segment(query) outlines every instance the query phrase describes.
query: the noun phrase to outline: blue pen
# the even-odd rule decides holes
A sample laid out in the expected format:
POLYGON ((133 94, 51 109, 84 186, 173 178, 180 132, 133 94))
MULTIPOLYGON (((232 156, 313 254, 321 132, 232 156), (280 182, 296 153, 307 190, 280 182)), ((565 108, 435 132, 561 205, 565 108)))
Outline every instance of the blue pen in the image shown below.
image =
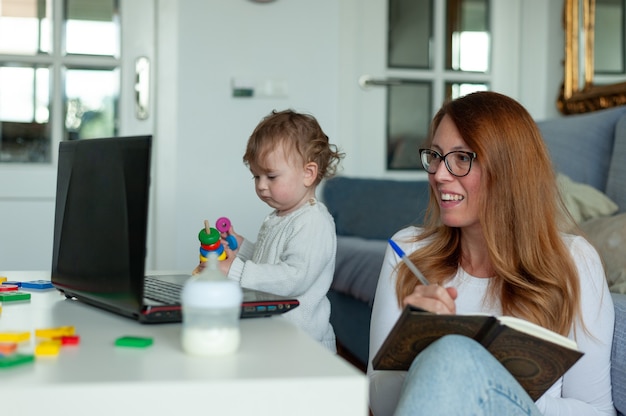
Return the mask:
POLYGON ((429 285, 428 281, 425 277, 415 265, 413 262, 411 262, 402 249, 391 239, 387 240, 391 246, 401 259, 413 273, 420 281, 424 285, 429 285))

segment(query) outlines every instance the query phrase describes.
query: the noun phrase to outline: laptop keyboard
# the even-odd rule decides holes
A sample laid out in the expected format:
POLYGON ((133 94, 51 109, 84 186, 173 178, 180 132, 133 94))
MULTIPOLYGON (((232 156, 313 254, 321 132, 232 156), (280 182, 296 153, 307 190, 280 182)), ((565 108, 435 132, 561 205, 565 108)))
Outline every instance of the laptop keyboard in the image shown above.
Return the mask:
POLYGON ((180 304, 180 294, 182 290, 182 285, 158 279, 151 276, 146 276, 144 282, 144 297, 154 301, 156 301, 168 304, 180 304))

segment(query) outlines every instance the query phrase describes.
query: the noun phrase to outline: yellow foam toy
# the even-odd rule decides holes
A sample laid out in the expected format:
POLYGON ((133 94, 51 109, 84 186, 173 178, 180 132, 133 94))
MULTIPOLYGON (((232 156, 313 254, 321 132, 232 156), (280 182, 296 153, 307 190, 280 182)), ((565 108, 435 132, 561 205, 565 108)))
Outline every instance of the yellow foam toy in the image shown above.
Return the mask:
POLYGON ((35 356, 54 356, 58 355, 61 347, 61 342, 57 340, 51 340, 47 341, 44 341, 38 344, 35 348, 35 356))
POLYGON ((35 329, 35 336, 41 338, 58 338, 64 336, 71 336, 75 334, 75 326, 63 326, 61 327, 53 328, 35 329))
POLYGON ((27 341, 31 338, 31 333, 26 331, 21 332, 19 331, 11 331, 7 332, 0 332, 0 342, 22 342, 27 341))

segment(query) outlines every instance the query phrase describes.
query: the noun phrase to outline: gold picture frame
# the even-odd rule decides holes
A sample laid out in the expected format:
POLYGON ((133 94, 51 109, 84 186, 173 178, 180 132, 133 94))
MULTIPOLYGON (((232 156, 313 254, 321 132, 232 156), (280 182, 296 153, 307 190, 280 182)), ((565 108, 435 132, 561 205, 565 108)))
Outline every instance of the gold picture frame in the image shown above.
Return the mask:
POLYGON ((594 111, 626 104, 626 82, 606 85, 594 85, 593 81, 594 69, 594 38, 595 0, 564 0, 563 22, 565 33, 564 81, 557 102, 557 107, 562 114, 574 114, 594 111))

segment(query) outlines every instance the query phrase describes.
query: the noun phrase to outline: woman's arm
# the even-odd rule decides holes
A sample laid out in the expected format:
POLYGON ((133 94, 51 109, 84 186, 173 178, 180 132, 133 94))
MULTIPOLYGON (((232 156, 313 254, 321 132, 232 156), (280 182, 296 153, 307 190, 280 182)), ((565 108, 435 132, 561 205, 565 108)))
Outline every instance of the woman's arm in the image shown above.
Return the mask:
MULTIPOLYGON (((367 371, 370 382, 370 407, 374 416, 391 415, 395 409, 400 394, 400 390, 406 373, 398 371, 374 371, 371 364, 372 360, 400 315, 402 309, 398 304, 395 289, 396 276, 394 269, 400 260, 392 249, 388 246, 380 273, 373 305, 370 327, 370 338, 368 367, 367 371)), ((405 252, 409 253, 414 250, 413 243, 409 244, 402 242, 415 235, 416 228, 410 227, 398 232, 392 237, 405 252)))

